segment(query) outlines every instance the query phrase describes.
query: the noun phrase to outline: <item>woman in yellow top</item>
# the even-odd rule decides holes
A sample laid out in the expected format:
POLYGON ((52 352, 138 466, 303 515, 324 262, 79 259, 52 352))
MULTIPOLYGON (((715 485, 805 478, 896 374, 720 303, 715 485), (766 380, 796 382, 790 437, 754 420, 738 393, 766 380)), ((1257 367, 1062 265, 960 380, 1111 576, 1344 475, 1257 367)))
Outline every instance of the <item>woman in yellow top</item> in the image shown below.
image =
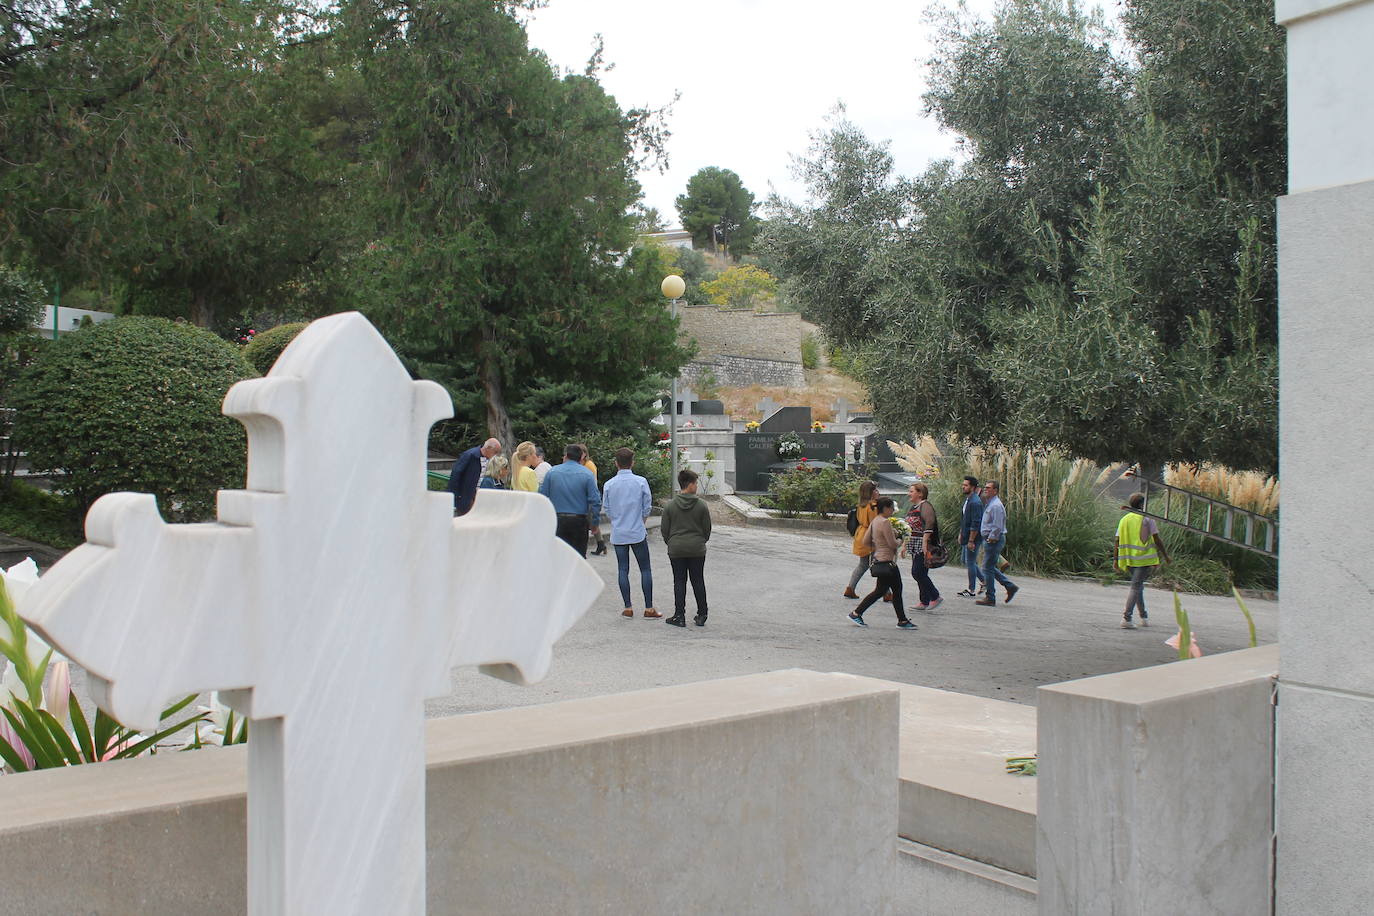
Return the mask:
POLYGON ((536 447, 531 441, 520 442, 513 454, 513 463, 516 468, 512 488, 519 491, 538 492, 538 479, 534 469, 538 462, 536 447))
POLYGON ((852 553, 858 557, 858 562, 843 593, 843 597, 856 599, 860 597, 855 590, 859 581, 870 567, 873 548, 867 537, 869 526, 878 515, 876 507, 877 485, 872 481, 865 481, 860 484, 858 502, 856 514, 858 525, 853 538, 852 553))
MULTIPOLYGON (((599 519, 589 519, 589 535, 594 539, 595 547, 591 554, 599 556, 606 554, 607 550, 605 541, 599 529, 599 519)), ((590 453, 586 443, 579 443, 583 456, 581 464, 591 472, 599 490, 601 486, 599 481, 597 465, 590 459, 590 453)))

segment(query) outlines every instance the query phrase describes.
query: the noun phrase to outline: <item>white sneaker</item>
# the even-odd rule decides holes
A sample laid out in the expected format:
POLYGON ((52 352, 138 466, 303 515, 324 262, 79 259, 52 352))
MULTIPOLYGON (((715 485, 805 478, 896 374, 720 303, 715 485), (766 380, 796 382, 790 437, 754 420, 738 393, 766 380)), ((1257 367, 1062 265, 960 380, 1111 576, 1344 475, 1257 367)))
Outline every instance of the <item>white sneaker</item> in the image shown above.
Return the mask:
POLYGON ((1125 629, 1135 629, 1136 625, 1129 619, 1124 619, 1124 617, 1120 625, 1120 628, 1125 629))
POLYGON ((1147 616, 1142 615, 1139 621, 1139 627, 1150 627, 1149 619, 1147 616))

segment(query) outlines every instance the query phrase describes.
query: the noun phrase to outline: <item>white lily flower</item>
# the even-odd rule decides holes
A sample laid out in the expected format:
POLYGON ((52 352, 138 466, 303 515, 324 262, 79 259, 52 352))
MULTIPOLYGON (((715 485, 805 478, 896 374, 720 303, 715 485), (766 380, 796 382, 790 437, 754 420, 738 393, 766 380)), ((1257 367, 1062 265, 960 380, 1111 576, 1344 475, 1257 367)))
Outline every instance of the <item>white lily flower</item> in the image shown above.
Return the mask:
POLYGON ((13 665, 7 665, 3 674, 0 678, 0 706, 9 706, 12 699, 16 698, 24 702, 30 702, 27 689, 20 679, 13 665))
POLYGON ((45 690, 44 703, 46 709, 59 722, 63 722, 67 717, 71 692, 71 682, 69 662, 64 658, 51 665, 45 690))
POLYGON ((12 603, 17 607, 23 597, 31 586, 38 581, 39 575, 37 565, 30 556, 23 561, 2 572, 4 583, 12 603))

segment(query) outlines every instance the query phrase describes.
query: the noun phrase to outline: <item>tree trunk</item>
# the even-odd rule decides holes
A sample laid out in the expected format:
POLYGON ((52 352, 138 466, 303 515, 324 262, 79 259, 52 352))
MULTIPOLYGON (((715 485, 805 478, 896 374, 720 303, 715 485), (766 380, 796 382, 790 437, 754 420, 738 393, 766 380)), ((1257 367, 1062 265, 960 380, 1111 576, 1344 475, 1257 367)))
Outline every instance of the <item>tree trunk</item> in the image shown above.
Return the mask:
POLYGON ((501 441, 504 452, 507 456, 515 449, 514 433, 504 401, 503 387, 499 363, 493 353, 494 342, 486 340, 481 363, 480 375, 485 395, 488 435, 501 441))
POLYGON ((193 297, 191 321, 200 328, 211 329, 215 316, 215 309, 206 289, 202 288, 196 288, 193 297))

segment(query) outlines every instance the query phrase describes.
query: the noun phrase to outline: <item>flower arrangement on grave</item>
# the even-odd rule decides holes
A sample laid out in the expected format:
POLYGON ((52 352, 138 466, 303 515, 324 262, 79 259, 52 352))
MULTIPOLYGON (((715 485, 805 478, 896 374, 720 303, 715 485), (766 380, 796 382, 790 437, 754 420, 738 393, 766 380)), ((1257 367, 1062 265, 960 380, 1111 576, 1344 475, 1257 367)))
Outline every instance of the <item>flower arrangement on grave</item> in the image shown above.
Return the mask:
POLYGON ((745 423, 745 430, 750 433, 757 432, 761 425, 759 421, 750 420, 745 423))
POLYGON ((811 425, 811 430, 814 432, 823 432, 826 427, 819 421, 813 421, 811 425))
POLYGON ((893 514, 888 520, 899 543, 911 535, 911 531, 910 526, 902 519, 893 514))
MULTIPOLYGON (((97 709, 93 722, 87 719, 71 688, 70 663, 28 628, 15 609, 20 597, 38 580, 37 566, 30 558, 4 572, 0 596, 0 771, 20 772, 128 758, 154 751, 159 742, 206 717, 202 712, 147 737, 127 728, 97 709)), ((175 716, 195 699, 189 696, 161 712, 162 721, 175 716)))
POLYGON ((669 446, 671 439, 670 433, 666 432, 662 432, 656 442, 657 446, 665 448, 669 446))
POLYGON ((794 460, 801 457, 805 446, 804 440, 798 433, 789 431, 780 436, 776 443, 776 448, 779 458, 783 460, 794 460))

